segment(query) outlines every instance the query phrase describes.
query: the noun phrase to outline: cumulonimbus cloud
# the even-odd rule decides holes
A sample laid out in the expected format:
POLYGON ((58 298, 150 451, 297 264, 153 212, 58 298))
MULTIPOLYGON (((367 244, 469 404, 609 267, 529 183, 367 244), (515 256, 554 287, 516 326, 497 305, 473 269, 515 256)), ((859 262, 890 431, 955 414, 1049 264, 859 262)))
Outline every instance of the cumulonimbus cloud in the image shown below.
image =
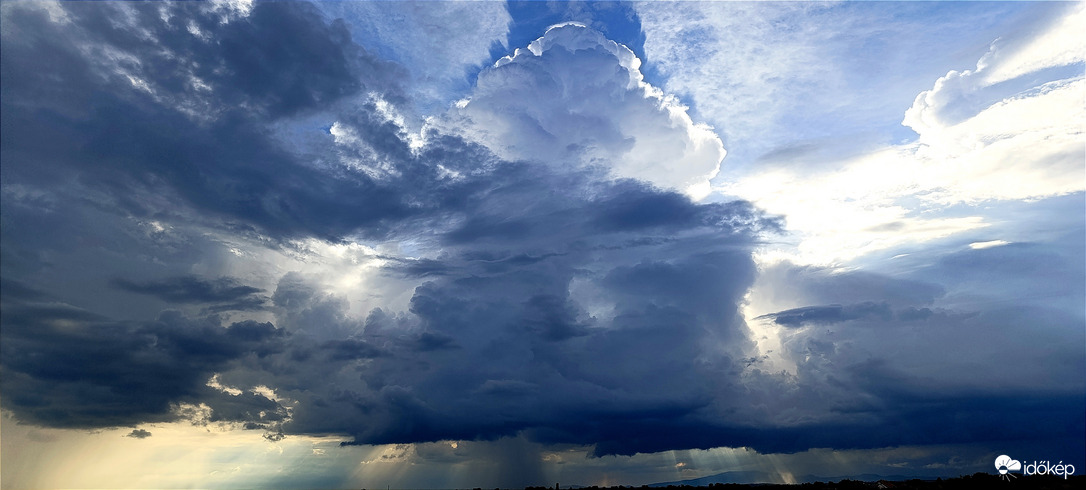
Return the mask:
MULTIPOLYGON (((760 370, 755 341, 739 310, 757 273, 751 250, 782 224, 747 202, 696 204, 684 193, 712 174, 724 153, 719 141, 670 100, 642 84, 633 55, 582 26, 556 26, 531 47, 483 72, 471 98, 414 145, 382 108, 404 96, 400 69, 354 44, 345 28, 299 3, 261 3, 229 22, 189 4, 71 4, 59 18, 31 4, 6 5, 2 66, 4 194, 1 387, 4 408, 26 423, 69 428, 114 427, 183 419, 265 431, 271 441, 297 434, 337 434, 361 445, 522 436, 536 442, 593 445, 595 454, 627 454, 693 447, 747 446, 766 451, 988 440, 995 409, 1040 410, 1008 397, 966 398, 950 390, 927 394, 858 329, 854 343, 836 341, 825 325, 861 328, 884 321, 882 302, 910 314, 910 324, 874 325, 892 329, 946 326, 949 332, 980 332, 977 319, 921 314, 938 289, 887 277, 824 276, 835 291, 864 290, 866 300, 823 298, 796 307, 824 322, 795 330, 785 347, 798 364, 794 372, 760 370), (251 252, 271 250, 287 255, 301 241, 372 246, 365 279, 376 286, 399 280, 410 284, 403 309, 377 294, 362 315, 351 313, 352 276, 330 287, 289 268, 268 267, 269 283, 256 285, 229 269, 257 268, 251 252), (94 311, 93 296, 67 284, 104 286, 131 301, 150 295, 184 308, 271 294, 258 311, 167 311, 151 320, 118 320, 94 311), (333 122, 396 170, 377 178, 344 163, 333 122), (177 224, 168 247, 125 224, 149 221, 177 224), (118 54, 110 59, 87 59, 85 46, 118 54), (129 9, 126 24, 111 23, 108 9, 129 9), (125 274, 135 268, 161 273, 156 280, 125 274), (834 316, 825 304, 861 304, 834 316), (156 46, 141 45, 143 29, 155 33, 156 46), (164 69, 180 63, 192 72, 164 69), (121 230, 110 237, 92 230, 121 230)), ((1082 401, 1061 391, 1037 396, 1057 413, 1011 435, 1053 434, 1082 401)))
POLYGON ((679 100, 646 83, 640 71, 641 62, 630 49, 581 24, 569 23, 550 27, 544 35, 481 72, 473 92, 450 113, 456 125, 470 137, 479 140, 504 158, 532 160, 548 165, 601 166, 617 177, 638 179, 701 198, 708 194, 708 180, 716 176, 726 152, 718 136, 707 125, 694 123, 679 100))

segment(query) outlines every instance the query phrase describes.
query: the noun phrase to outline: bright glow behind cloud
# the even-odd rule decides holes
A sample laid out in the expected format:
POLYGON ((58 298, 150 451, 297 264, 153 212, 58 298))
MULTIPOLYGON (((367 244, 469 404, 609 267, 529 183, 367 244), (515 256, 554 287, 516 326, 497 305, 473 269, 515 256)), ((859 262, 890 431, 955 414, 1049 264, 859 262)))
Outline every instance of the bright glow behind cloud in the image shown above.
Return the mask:
MULTIPOLYGON (((997 44, 982 58, 976 71, 952 71, 936 81, 933 88, 918 95, 912 107, 905 111, 903 124, 918 132, 917 142, 883 148, 848 160, 825 172, 806 173, 795 169, 783 169, 746 176, 718 187, 722 192, 750 199, 770 211, 787 216, 788 226, 798 234, 800 241, 791 257, 803 263, 833 263, 901 245, 922 242, 986 226, 983 216, 943 216, 937 210, 953 204, 973 204, 988 200, 1022 200, 1055 196, 1086 190, 1082 167, 1086 157, 1083 144, 1086 115, 1086 81, 1082 76, 1044 81, 1002 99, 988 89, 994 82, 1006 80, 1007 74, 1032 73, 1082 60, 1082 39, 1067 34, 1068 21, 1059 21, 1037 39, 1017 39, 1024 47, 1008 42, 997 44), (1044 45, 1054 56, 1029 58, 1029 64, 1016 55, 1044 45), (993 78, 988 72, 1002 73, 993 78)), ((1082 18, 1081 7, 1069 19, 1082 18)))
POLYGON ((997 40, 988 54, 978 62, 977 72, 985 72, 985 83, 989 85, 1005 81, 1046 68, 1063 66, 1086 61, 1086 40, 1081 33, 1086 21, 1086 5, 1080 2, 1067 14, 1057 19, 1040 35, 1020 42, 1018 46, 1008 46, 1005 50, 1000 44, 1021 40, 997 40))

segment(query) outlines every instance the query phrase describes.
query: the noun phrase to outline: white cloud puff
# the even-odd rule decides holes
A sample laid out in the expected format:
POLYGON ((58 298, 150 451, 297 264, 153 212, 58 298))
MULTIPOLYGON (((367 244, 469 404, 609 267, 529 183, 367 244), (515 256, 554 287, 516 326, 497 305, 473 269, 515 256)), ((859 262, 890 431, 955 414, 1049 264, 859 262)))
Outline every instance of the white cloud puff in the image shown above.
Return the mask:
POLYGON ((659 187, 679 190, 700 199, 709 193, 708 180, 716 175, 725 153, 722 142, 709 126, 694 123, 681 103, 645 82, 639 70, 641 62, 631 50, 578 23, 555 25, 525 49, 519 49, 480 74, 476 87, 470 98, 456 105, 443 123, 486 145, 504 158, 536 161, 559 166, 604 166, 615 176, 647 181, 659 187))
POLYGON ((918 94, 901 122, 919 135, 915 141, 881 148, 843 161, 826 170, 808 174, 787 168, 748 176, 720 186, 721 191, 752 200, 769 211, 787 216, 789 227, 798 234, 799 242, 787 256, 802 263, 832 263, 907 244, 928 241, 989 225, 982 209, 973 210, 974 216, 947 215, 940 210, 955 204, 975 205, 982 202, 1040 199, 1082 191, 1086 186, 1082 171, 1086 155, 1084 124, 1086 120, 1086 78, 1069 66, 1084 60, 1083 38, 1069 34, 1071 23, 1084 17, 1085 8, 1080 5, 1039 32, 1004 38, 994 43, 973 70, 951 71, 936 80, 932 88, 918 94))
POLYGON ((978 71, 985 71, 987 84, 993 84, 1008 80, 1046 68, 1063 66, 1086 61, 1086 38, 1082 34, 1082 26, 1086 24, 1086 4, 1078 3, 1067 14, 1059 17, 1040 35, 1025 42, 1015 43, 1007 48, 1000 48, 1001 42, 993 43, 993 48, 978 64, 978 71))
POLYGON ((920 93, 905 114, 902 124, 914 130, 919 136, 917 143, 900 149, 912 170, 912 180, 918 188, 928 191, 925 200, 946 204, 994 199, 1029 199, 1064 194, 1085 189, 1082 174, 1085 109, 1086 81, 1079 71, 1069 76, 1056 72, 1043 72, 1086 61, 1086 42, 1074 27, 1086 22, 1086 6, 1080 4, 1036 35, 997 40, 979 61, 975 70, 951 71, 936 81, 932 89, 920 93))

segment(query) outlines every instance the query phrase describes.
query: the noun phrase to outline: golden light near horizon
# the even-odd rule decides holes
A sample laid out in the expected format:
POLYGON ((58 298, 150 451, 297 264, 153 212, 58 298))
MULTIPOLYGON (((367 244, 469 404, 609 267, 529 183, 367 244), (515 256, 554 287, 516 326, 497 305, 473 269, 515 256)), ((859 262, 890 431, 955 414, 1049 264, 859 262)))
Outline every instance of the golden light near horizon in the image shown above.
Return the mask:
POLYGON ((187 487, 246 488, 280 468, 288 468, 316 454, 313 450, 336 448, 343 439, 332 437, 296 437, 270 444, 259 431, 247 431, 228 425, 195 425, 185 422, 146 424, 140 427, 150 435, 132 438, 133 427, 90 431, 39 428, 17 423, 6 413, 2 419, 4 467, 3 486, 7 488, 168 488, 187 487))

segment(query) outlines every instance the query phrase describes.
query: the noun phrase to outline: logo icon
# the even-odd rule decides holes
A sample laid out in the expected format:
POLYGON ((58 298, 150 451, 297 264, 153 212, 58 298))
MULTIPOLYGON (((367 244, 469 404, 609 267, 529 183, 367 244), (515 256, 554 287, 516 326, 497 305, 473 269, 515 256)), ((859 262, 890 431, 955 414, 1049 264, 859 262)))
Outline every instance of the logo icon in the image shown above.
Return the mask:
POLYGON ((1022 468, 1021 462, 1014 460, 1007 455, 1000 455, 994 460, 994 465, 1003 479, 1008 480, 1015 475, 1008 473, 1011 471, 1020 471, 1022 468))

